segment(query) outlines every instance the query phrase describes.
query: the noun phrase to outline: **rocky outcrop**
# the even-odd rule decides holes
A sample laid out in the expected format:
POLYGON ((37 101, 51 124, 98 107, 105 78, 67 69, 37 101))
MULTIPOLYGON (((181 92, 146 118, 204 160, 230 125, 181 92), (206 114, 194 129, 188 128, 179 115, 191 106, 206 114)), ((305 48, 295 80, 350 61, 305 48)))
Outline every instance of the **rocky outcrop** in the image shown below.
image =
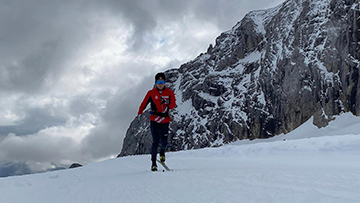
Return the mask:
POLYGON ((78 163, 74 163, 68 168, 70 169, 75 168, 82 167, 82 165, 78 163))
MULTIPOLYGON (((266 138, 292 131, 313 116, 315 126, 325 127, 334 116, 344 112, 350 112, 360 117, 360 86, 359 82, 360 54, 360 17, 360 2, 353 0, 289 0, 273 9, 250 12, 235 26, 229 31, 222 33, 216 40, 216 44, 209 46, 207 52, 200 55, 194 60, 182 65, 180 68, 167 71, 168 83, 175 92, 178 103, 177 108, 171 112, 172 118, 169 150, 193 149, 220 145, 242 139, 266 138)), ((146 153, 150 153, 151 141, 147 115, 138 116, 131 124, 125 138, 121 156, 146 153)))

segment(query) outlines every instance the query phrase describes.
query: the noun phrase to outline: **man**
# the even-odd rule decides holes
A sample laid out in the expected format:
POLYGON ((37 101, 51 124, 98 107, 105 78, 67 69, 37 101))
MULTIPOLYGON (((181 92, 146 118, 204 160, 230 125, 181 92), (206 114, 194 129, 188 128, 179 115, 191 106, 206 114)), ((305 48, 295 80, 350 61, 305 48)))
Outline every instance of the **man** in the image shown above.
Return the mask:
POLYGON ((175 108, 176 104, 175 96, 173 91, 165 87, 165 73, 158 73, 155 77, 155 88, 148 91, 146 95, 139 108, 138 114, 142 114, 148 103, 151 103, 151 107, 150 124, 153 140, 151 152, 151 159, 152 163, 151 170, 153 171, 157 171, 157 167, 156 160, 158 147, 161 140, 160 161, 165 163, 165 151, 167 146, 168 140, 169 122, 170 124, 171 119, 169 115, 169 110, 175 108))

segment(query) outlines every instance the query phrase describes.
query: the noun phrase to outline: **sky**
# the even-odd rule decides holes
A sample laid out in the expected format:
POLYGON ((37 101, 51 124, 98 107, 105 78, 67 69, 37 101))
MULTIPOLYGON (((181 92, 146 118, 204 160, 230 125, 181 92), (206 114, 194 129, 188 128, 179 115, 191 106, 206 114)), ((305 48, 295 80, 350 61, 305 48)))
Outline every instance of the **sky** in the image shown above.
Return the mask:
POLYGON ((69 165, 74 162, 84 163, 101 161, 115 156, 120 152, 127 128, 136 115, 140 103, 147 91, 153 87, 154 75, 158 72, 180 67, 180 65, 193 59, 208 48, 222 32, 229 30, 250 11, 275 7, 285 0, 186 0, 180 1, 170 0, 78 0, 74 1, 22 0, 0 0, 0 165, 11 162, 19 162, 26 163, 32 171, 46 170, 61 165, 69 165))

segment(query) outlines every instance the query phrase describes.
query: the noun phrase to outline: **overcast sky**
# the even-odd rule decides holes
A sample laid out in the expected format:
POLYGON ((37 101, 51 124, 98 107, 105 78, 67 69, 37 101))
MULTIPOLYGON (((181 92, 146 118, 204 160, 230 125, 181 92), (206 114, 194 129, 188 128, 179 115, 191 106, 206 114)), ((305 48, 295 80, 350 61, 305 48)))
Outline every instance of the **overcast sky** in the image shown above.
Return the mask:
POLYGON ((19 162, 27 162, 32 169, 36 170, 50 167, 55 164, 70 164, 74 162, 84 163, 98 161, 117 155, 120 151, 127 128, 137 113, 138 106, 148 90, 153 87, 154 74, 159 71, 175 68, 203 53, 219 34, 232 28, 247 12, 277 6, 284 0, 164 0, 69 0, 59 1, 37 0, 0 0, 0 164, 10 161, 19 162))

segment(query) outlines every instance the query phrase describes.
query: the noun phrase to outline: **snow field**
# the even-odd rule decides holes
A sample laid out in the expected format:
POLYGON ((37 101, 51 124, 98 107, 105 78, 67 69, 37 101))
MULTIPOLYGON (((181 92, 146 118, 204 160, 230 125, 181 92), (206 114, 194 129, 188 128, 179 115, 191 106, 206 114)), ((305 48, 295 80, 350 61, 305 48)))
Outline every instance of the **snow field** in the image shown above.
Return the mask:
MULTIPOLYGON (((0 202, 14 203, 19 202, 55 203, 59 202, 90 203, 104 202, 108 203, 117 202, 131 203, 140 202, 144 203, 161 202, 171 203, 184 202, 239 202, 256 203, 260 202, 273 203, 360 203, 360 132, 357 125, 359 118, 345 113, 334 121, 326 128, 318 129, 308 122, 291 133, 266 140, 241 141, 222 147, 167 153, 167 165, 175 171, 165 172, 150 172, 150 155, 132 156, 109 160, 99 163, 88 164, 81 168, 30 175, 4 178, 0 179, 0 202), (328 133, 337 131, 336 135, 328 133)), ((159 170, 163 167, 158 164, 159 170)))

